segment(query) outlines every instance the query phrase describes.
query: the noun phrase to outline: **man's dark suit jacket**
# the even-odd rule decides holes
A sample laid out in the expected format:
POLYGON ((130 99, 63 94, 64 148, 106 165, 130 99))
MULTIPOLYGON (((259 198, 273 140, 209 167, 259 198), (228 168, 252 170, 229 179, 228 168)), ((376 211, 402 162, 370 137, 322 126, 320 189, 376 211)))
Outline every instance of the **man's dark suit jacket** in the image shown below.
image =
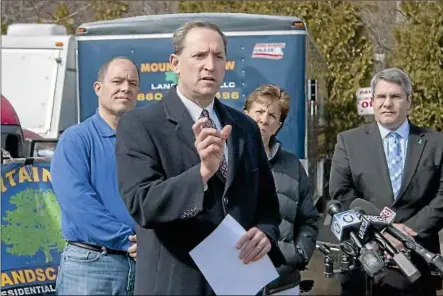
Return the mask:
MULTIPOLYGON (((404 168, 402 184, 398 198, 394 201, 390 179, 381 136, 377 124, 373 123, 341 133, 337 136, 337 142, 333 158, 330 179, 330 194, 332 198, 340 201, 347 210, 354 198, 362 198, 371 202, 381 209, 385 206, 392 208, 396 213, 395 223, 403 223, 418 232, 416 239, 421 245, 433 252, 440 252, 440 248, 438 232, 442 229, 443 223, 443 135, 435 131, 410 124, 407 152, 404 168)), ((427 278, 431 281, 427 274, 429 270, 423 260, 413 255, 413 262, 422 272, 423 281, 427 278)), ((393 286, 405 284, 406 289, 408 282, 400 283, 402 280, 397 277, 387 276, 386 281, 391 280, 393 286)), ((434 284, 441 285, 441 279, 434 284)))
MULTIPOLYGON (((121 194, 132 216, 138 224, 137 231, 137 256, 135 294, 152 295, 171 295, 175 294, 198 295, 211 295, 213 292, 188 253, 215 229, 228 213, 234 218, 247 230, 255 226, 262 230, 274 244, 278 241, 279 233, 278 225, 280 221, 279 206, 272 175, 264 149, 258 127, 255 122, 242 113, 221 103, 215 98, 214 107, 223 125, 232 125, 232 132, 227 141, 228 149, 228 174, 226 183, 218 172, 209 180, 207 189, 205 193, 200 173, 200 158, 194 146, 193 119, 173 88, 163 100, 145 107, 138 108, 124 115, 118 124, 117 133, 116 153, 118 172, 118 182, 121 194)), ((273 245, 270 256, 276 266, 284 262, 284 258, 278 248, 273 245)))

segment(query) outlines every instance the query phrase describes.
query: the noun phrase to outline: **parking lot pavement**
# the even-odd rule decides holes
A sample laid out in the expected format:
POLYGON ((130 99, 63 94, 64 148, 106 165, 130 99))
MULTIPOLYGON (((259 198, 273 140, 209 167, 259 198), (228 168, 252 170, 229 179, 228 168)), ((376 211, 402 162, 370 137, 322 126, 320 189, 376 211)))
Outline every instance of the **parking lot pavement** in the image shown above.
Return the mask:
POLYGON ((302 272, 302 280, 314 280, 314 286, 312 290, 304 295, 339 295, 339 284, 337 278, 326 278, 324 275, 323 254, 317 250, 316 250, 308 266, 308 269, 302 272))

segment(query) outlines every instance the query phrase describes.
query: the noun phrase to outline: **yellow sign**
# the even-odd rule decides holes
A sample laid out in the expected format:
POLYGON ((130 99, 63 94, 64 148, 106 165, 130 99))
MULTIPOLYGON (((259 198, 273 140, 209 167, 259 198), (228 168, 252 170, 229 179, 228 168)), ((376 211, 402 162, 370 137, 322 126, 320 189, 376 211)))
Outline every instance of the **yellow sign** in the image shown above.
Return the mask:
POLYGON ((9 286, 21 284, 25 284, 39 282, 54 281, 56 278, 57 271, 54 267, 50 267, 43 269, 43 268, 16 270, 6 272, 2 272, 2 288, 9 286))
MULTIPOLYGON (((138 102, 139 101, 159 101, 163 99, 163 93, 159 92, 149 92, 145 93, 139 93, 137 97, 138 102)), ((227 100, 231 99, 236 100, 240 98, 239 92, 235 91, 232 92, 228 91, 224 91, 220 92, 216 92, 216 97, 219 99, 227 100)))
POLYGON ((4 193, 7 189, 7 187, 14 187, 18 184, 21 184, 25 182, 29 182, 33 183, 40 182, 51 182, 51 178, 49 170, 45 168, 37 167, 33 166, 31 170, 29 166, 21 166, 18 170, 18 174, 16 174, 17 170, 18 169, 14 169, 5 173, 5 180, 0 176, 0 182, 1 192, 4 193), (14 175, 18 176, 14 180, 14 175))
MULTIPOLYGON (((142 73, 147 72, 169 72, 173 71, 172 67, 169 62, 156 62, 152 63, 142 63, 140 66, 140 70, 142 73)), ((229 71, 234 70, 236 62, 234 61, 226 61, 225 71, 229 71)))

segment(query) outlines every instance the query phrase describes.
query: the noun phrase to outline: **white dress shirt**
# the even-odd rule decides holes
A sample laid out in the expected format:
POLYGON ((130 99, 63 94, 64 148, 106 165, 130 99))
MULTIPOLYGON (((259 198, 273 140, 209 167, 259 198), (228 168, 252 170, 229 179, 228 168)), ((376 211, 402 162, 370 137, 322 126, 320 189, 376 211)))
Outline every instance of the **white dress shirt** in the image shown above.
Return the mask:
MULTIPOLYGON (((186 98, 180 91, 178 85, 176 89, 177 90, 177 94, 180 99, 183 103, 194 121, 195 122, 199 119, 203 110, 204 109, 192 101, 186 98)), ((221 131, 222 127, 221 128, 221 123, 217 114, 215 111, 214 106, 214 101, 213 101, 205 108, 209 113, 210 118, 214 121, 214 122, 218 131, 221 131)), ((224 154, 226 161, 227 165, 228 163, 228 149, 225 141, 224 150, 224 154)))

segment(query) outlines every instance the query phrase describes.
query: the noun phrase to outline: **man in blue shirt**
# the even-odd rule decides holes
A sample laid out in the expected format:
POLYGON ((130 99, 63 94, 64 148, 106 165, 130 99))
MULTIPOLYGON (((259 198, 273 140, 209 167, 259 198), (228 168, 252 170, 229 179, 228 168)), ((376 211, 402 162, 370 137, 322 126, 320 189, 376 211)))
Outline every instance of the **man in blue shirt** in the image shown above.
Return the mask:
POLYGON ((57 279, 56 290, 59 295, 132 295, 135 272, 136 240, 135 235, 135 223, 125 206, 118 191, 115 155, 115 131, 118 121, 124 113, 134 108, 139 87, 139 73, 135 64, 126 57, 117 57, 104 64, 99 71, 97 80, 93 85, 98 98, 98 106, 97 113, 83 122, 66 130, 61 136, 52 159, 51 174, 54 191, 61 208, 63 237, 68 243, 63 252, 60 262, 60 268, 57 279))

